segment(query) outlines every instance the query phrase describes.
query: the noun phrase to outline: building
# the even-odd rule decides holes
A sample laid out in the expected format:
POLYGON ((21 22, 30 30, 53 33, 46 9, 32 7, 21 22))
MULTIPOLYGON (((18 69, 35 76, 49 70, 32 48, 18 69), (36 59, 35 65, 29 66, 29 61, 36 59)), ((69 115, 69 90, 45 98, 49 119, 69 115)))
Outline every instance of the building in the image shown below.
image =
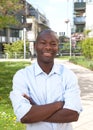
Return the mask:
POLYGON ((34 45, 34 43, 39 32, 47 28, 51 28, 49 26, 49 20, 44 16, 46 15, 44 15, 40 12, 39 11, 39 10, 34 8, 32 5, 28 4, 26 5, 27 7, 26 8, 28 9, 27 13, 28 12, 26 16, 26 24, 27 26, 26 27, 27 39, 30 43, 30 48, 29 46, 30 50, 30 51, 32 54, 33 56, 35 54, 34 45))
POLYGON ((3 44, 5 43, 9 44, 7 43, 12 43, 18 40, 23 40, 24 38, 24 34, 25 32, 25 36, 26 40, 28 40, 30 44, 29 49, 31 52, 33 56, 35 52, 34 49, 34 43, 39 32, 44 29, 49 28, 49 21, 41 12, 40 13, 38 9, 36 9, 30 4, 24 0, 22 0, 21 3, 23 3, 25 8, 25 10, 21 10, 17 15, 18 16, 16 16, 19 21, 20 21, 21 25, 22 26, 11 26, 8 28, 6 28, 0 29, 0 53, 4 52, 3 51, 3 44))
POLYGON ((89 36, 92 36, 93 38, 93 23, 91 19, 91 14, 93 11, 93 0, 73 0, 74 4, 73 2, 74 6, 74 19, 73 17, 74 31, 76 33, 82 33, 86 30, 91 30, 91 33, 90 31, 89 36))
POLYGON ((86 7, 86 14, 85 12, 86 20, 86 28, 85 26, 86 30, 90 30, 90 32, 88 36, 91 37, 93 37, 93 26, 92 17, 91 13, 93 12, 93 0, 90 0, 90 2, 87 2, 86 7))
POLYGON ((85 0, 74 0, 74 32, 76 32, 80 33, 84 31, 86 22, 85 19, 86 6, 86 2, 83 1, 85 0))

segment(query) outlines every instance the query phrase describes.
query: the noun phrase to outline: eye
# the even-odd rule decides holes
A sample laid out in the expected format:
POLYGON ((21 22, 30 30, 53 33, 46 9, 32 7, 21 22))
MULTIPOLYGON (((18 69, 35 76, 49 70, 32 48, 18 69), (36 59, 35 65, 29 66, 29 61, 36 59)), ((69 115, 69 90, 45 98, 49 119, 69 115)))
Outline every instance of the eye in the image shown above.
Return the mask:
POLYGON ((45 45, 46 44, 45 41, 40 41, 40 44, 45 45))
POLYGON ((45 42, 41 42, 41 44, 45 44, 45 42))
POLYGON ((56 46, 57 46, 57 43, 55 42, 51 42, 51 45, 56 46))

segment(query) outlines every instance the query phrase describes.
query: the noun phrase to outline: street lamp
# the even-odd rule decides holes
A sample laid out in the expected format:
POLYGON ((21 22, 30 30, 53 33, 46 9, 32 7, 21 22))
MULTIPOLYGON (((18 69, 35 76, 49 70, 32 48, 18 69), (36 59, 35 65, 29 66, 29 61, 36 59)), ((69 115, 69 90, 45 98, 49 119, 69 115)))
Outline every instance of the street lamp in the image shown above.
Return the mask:
POLYGON ((26 59, 26 28, 23 28, 23 35, 24 47, 24 59, 26 59))
POLYGON ((70 25, 70 58, 72 54, 71 52, 72 50, 72 46, 71 37, 71 22, 70 25))
POLYGON ((70 42, 69 40, 70 44, 70 58, 72 54, 71 53, 72 46, 71 41, 71 24, 69 19, 67 19, 68 20, 65 20, 66 25, 67 23, 67 36, 70 38, 70 42), (68 24, 69 26, 69 31, 70 35, 68 36, 68 24))
POLYGON ((70 38, 70 42, 69 40, 70 44, 70 53, 69 51, 70 54, 69 54, 71 58, 71 46, 72 46, 71 41, 71 23, 68 17, 69 6, 68 5, 69 0, 67 0, 67 20, 66 18, 65 22, 67 25, 67 36, 70 38), (68 24, 69 26, 69 31, 70 35, 68 36, 68 24))
POLYGON ((69 19, 66 19, 65 22, 67 25, 67 37, 68 35, 68 29, 69 19))
POLYGON ((26 15, 22 16, 22 23, 24 24, 23 31, 23 36, 24 48, 24 59, 26 59, 26 22, 27 16, 26 18, 27 14, 27 4, 26 0, 24 0, 25 8, 25 14, 26 15), (24 20, 25 20, 25 21, 24 22, 24 20))

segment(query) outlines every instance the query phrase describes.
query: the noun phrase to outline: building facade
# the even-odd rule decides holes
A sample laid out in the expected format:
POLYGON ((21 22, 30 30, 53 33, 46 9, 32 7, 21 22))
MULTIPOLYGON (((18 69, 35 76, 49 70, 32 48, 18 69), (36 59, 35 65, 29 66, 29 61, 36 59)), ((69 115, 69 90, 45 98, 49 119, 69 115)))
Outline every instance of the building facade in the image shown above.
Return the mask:
POLYGON ((27 27, 26 28, 27 40, 29 41, 30 45, 29 50, 30 48, 30 52, 32 53, 33 56, 35 54, 34 45, 36 38, 39 32, 47 28, 49 28, 49 20, 44 16, 46 15, 42 15, 44 14, 40 13, 38 9, 36 9, 30 5, 29 4, 25 5, 29 7, 27 7, 28 11, 26 12, 28 12, 26 16, 26 23, 27 27))
POLYGON ((93 36, 93 32, 92 34, 93 28, 93 24, 91 18, 91 14, 93 11, 93 0, 74 0, 74 4, 73 2, 74 6, 74 16, 73 20, 74 26, 74 32, 78 33, 82 33, 86 30, 90 30, 89 29, 91 30, 90 35, 93 36))
POLYGON ((25 31, 25 37, 27 41, 29 41, 30 44, 29 49, 31 52, 33 56, 35 52, 34 49, 34 43, 39 32, 44 29, 49 28, 49 20, 41 13, 40 13, 38 9, 36 9, 30 4, 24 0, 23 1, 23 3, 25 7, 25 10, 21 10, 17 16, 16 16, 19 21, 20 21, 21 25, 22 26, 17 26, 13 27, 12 25, 12 27, 0 29, 0 53, 4 52, 3 51, 3 44, 5 43, 9 44, 7 43, 12 43, 18 40, 23 40, 24 38, 24 29, 25 31))

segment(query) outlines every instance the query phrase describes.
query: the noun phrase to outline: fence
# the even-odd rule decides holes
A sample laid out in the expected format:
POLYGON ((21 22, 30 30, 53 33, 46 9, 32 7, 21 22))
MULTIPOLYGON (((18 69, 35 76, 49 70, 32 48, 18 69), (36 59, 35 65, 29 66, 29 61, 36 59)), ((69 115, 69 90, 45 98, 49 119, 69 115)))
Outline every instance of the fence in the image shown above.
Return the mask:
MULTIPOLYGON (((24 53, 18 53, 14 52, 16 53, 0 53, 0 59, 24 59, 24 53)), ((69 56, 71 54, 67 53, 57 53, 56 57, 57 55, 57 57, 62 56, 69 56)), ((36 56, 31 55, 31 53, 29 52, 27 53, 26 54, 26 59, 32 58, 31 59, 36 56)), ((71 56, 81 56, 83 54, 79 53, 72 53, 71 56)))
MULTIPOLYGON (((0 53, 0 59, 24 59, 24 53, 18 53, 14 52, 16 53, 0 53)), ((32 56, 30 52, 26 53, 26 59, 32 58, 32 56)))
MULTIPOLYGON (((70 56, 70 53, 57 53, 57 56, 70 56)), ((82 53, 71 53, 71 56, 82 56, 82 53)))

